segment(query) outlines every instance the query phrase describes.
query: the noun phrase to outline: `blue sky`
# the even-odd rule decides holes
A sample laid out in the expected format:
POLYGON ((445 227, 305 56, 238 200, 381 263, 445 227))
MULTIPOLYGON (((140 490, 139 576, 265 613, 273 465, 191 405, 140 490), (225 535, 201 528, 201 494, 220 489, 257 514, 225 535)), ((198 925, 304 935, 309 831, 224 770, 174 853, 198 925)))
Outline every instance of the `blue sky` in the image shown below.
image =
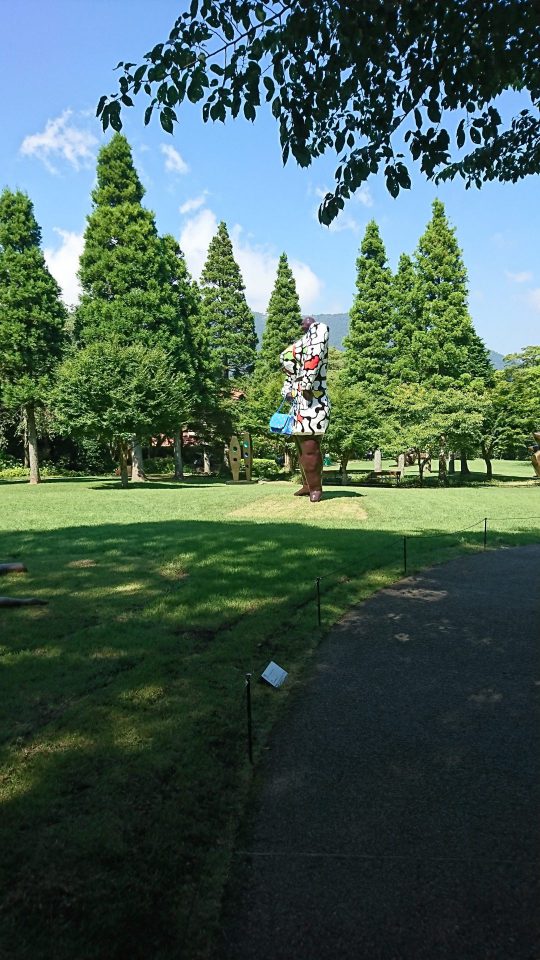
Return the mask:
MULTIPOLYGON (((481 191, 466 189, 458 182, 437 189, 414 173, 412 189, 394 200, 386 193, 382 177, 373 177, 351 202, 331 229, 320 226, 315 216, 321 193, 332 184, 335 155, 321 158, 307 170, 282 165, 276 125, 265 111, 253 125, 242 119, 221 124, 203 124, 198 108, 188 105, 172 138, 154 122, 145 129, 142 118, 145 102, 125 112, 124 132, 132 145, 136 166, 146 189, 145 204, 155 212, 158 229, 178 236, 193 274, 197 277, 219 220, 226 220, 246 284, 248 301, 254 310, 264 311, 273 285, 279 255, 284 249, 294 270, 304 312, 339 312, 349 310, 354 293, 356 253, 369 218, 378 222, 393 269, 401 252, 413 252, 431 214, 431 200, 439 195, 456 230, 469 275, 470 309, 477 330, 490 348, 505 354, 540 341, 539 178, 534 177, 517 184, 486 184, 481 191)), ((0 50, 5 86, 1 104, 0 185, 25 190, 33 200, 50 268, 61 284, 68 303, 77 298, 76 270, 95 172, 95 158, 100 145, 107 139, 94 115, 99 96, 116 90, 115 64, 120 60, 139 62, 145 52, 166 36, 184 0, 49 0, 0 0, 0 50)), ((514 94, 504 98, 502 107, 513 112, 527 104, 514 94)))

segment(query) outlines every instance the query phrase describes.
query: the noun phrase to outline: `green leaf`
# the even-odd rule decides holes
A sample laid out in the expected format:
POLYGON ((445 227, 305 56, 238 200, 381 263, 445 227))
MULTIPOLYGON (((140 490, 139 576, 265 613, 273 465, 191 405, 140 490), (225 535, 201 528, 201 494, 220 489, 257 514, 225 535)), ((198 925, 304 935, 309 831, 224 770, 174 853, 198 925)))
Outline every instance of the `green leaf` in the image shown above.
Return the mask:
POLYGON ((441 119, 441 112, 438 104, 434 101, 430 100, 427 105, 427 110, 428 118, 434 123, 439 123, 441 119))
POLYGON ((187 96, 191 103, 196 103, 203 98, 204 94, 204 90, 202 86, 200 82, 191 82, 187 90, 187 96))
POLYGON ((159 115, 161 125, 163 129, 167 132, 171 134, 173 133, 173 123, 171 117, 162 111, 159 115))
POLYGON ((279 96, 273 100, 272 105, 272 113, 275 118, 279 118, 281 111, 281 101, 279 96))
POLYGON ((100 99, 97 106, 96 113, 96 117, 100 116, 106 103, 108 99, 107 95, 103 95, 100 99))
POLYGON ((481 135, 479 130, 475 127, 471 127, 469 131, 470 138, 473 143, 477 144, 481 144, 481 135))
POLYGON ((265 87, 267 92, 266 99, 268 102, 273 97, 275 90, 275 85, 273 80, 270 77, 266 76, 263 79, 263 83, 265 87))
POLYGON ((255 15, 257 20, 262 23, 266 20, 266 16, 264 8, 260 3, 255 6, 255 15))
POLYGON ((456 141, 458 148, 462 148, 465 142, 464 121, 462 118, 457 128, 456 135, 456 141))
POLYGON ((255 108, 251 102, 245 102, 244 107, 244 114, 247 119, 253 122, 256 117, 256 112, 255 108))
POLYGON ((154 108, 152 104, 146 108, 144 116, 144 124, 147 125, 149 124, 152 114, 154 108))

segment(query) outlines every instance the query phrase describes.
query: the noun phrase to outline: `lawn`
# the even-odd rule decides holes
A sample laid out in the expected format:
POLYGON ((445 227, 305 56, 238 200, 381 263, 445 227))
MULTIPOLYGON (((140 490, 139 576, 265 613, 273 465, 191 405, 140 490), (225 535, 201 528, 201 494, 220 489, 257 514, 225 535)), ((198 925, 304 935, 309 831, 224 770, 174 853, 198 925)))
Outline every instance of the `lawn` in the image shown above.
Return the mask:
POLYGON ((314 578, 321 577, 323 630, 350 605, 401 575, 404 534, 407 538, 409 571, 483 545, 484 517, 488 516, 488 547, 537 541, 540 535, 540 497, 530 464, 496 463, 497 482, 450 488, 329 487, 321 505, 294 498, 289 483, 264 483, 238 487, 201 479, 175 485, 162 480, 122 491, 115 479, 50 480, 35 488, 20 482, 0 483, 0 560, 24 560, 30 573, 1 579, 1 594, 48 599, 48 606, 0 610, 1 693, 1 882, 0 941, 9 960, 115 960, 204 958, 211 948, 232 839, 252 781, 245 740, 244 676, 249 670, 256 678, 272 658, 290 672, 288 684, 278 691, 256 684, 253 694, 257 757, 274 719, 298 684, 319 638, 314 578))

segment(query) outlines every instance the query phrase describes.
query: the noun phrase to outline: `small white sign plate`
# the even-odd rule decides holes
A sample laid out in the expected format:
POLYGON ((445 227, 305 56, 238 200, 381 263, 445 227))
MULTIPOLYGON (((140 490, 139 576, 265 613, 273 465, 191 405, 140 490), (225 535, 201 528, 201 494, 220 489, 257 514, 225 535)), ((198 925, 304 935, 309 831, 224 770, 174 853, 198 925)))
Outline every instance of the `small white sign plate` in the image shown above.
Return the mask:
POLYGON ((263 679, 276 688, 280 687, 284 682, 288 675, 289 674, 275 663, 276 662, 271 661, 262 674, 262 679, 263 679))

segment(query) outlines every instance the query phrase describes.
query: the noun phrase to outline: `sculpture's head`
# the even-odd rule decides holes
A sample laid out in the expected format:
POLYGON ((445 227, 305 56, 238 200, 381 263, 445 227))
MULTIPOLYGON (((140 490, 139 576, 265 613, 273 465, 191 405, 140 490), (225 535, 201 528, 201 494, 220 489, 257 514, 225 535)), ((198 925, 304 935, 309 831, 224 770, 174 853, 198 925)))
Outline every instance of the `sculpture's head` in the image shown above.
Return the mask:
POLYGON ((316 322, 314 317, 306 316, 301 318, 301 326, 303 331, 306 332, 312 324, 316 322))

